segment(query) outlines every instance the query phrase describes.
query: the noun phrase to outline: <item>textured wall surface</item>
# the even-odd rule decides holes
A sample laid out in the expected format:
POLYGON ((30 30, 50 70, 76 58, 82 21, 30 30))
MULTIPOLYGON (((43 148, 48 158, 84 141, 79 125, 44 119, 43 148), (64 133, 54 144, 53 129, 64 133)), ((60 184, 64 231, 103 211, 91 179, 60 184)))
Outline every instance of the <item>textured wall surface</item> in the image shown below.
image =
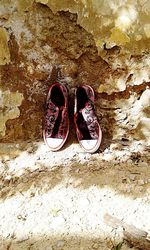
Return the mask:
POLYGON ((6 128, 5 124, 7 120, 14 119, 18 117, 19 117, 20 113, 20 109, 19 111, 18 106, 20 106, 22 102, 23 98, 22 94, 15 92, 16 93, 11 93, 9 90, 5 91, 4 92, 0 90, 0 111, 1 109, 0 116, 0 137, 5 136, 5 132, 6 128))
MULTIPOLYGON (((0 54, 1 72, 0 70, 1 78, 0 83, 4 91, 19 92, 25 97, 20 108, 21 110, 19 118, 7 122, 7 126, 5 140, 11 140, 12 133, 10 127, 12 130, 14 139, 19 139, 40 138, 42 134, 42 120, 44 112, 44 103, 48 85, 59 77, 68 85, 71 93, 73 88, 78 84, 87 83, 94 87, 94 90, 99 94, 97 99, 98 113, 101 120, 101 125, 104 131, 104 138, 110 137, 120 139, 125 135, 131 139, 141 139, 144 143, 149 140, 148 126, 149 122, 149 94, 150 66, 148 23, 148 2, 139 2, 126 1, 123 3, 120 1, 114 1, 102 3, 98 1, 42 1, 43 4, 23 0, 21 1, 0 1, 0 22, 1 26, 0 33, 1 50, 0 54), (102 57, 100 57, 98 53, 99 48, 97 40, 100 38, 106 45, 101 51, 102 57), (70 14, 67 12, 56 12, 60 10, 68 10, 79 15, 70 14), (108 126, 110 121, 113 121, 113 128, 108 126), (109 48, 107 47, 107 41, 114 41, 109 44, 109 48), (85 29, 77 25, 78 21, 85 29), (135 48, 140 48, 137 55, 135 48), (137 40, 138 35, 140 31, 141 37, 137 40), (113 107, 113 111, 110 111, 110 107, 113 107), (28 125, 30 120, 32 127, 28 125)), ((4 124, 9 116, 4 117, 1 127, 5 128, 4 124)))
POLYGON ((9 39, 9 35, 8 34, 4 28, 0 28, 0 49, 1 47, 0 52, 0 65, 5 65, 5 64, 10 62, 10 56, 8 44, 9 39))
POLYGON ((107 47, 112 47, 115 45, 122 45, 134 51, 141 51, 144 49, 150 49, 150 25, 149 21, 150 9, 150 3, 148 0, 146 1, 139 0, 133 1, 125 0, 127 1, 117 0, 110 1, 96 0, 95 1, 89 0, 72 0, 66 1, 68 0, 61 1, 57 0, 53 1, 49 0, 45 1, 37 0, 37 2, 41 2, 48 5, 54 12, 62 10, 73 12, 78 14, 78 23, 93 35, 95 39, 97 45, 100 49, 105 42, 107 47), (133 46, 133 42, 134 44, 134 49, 133 46))

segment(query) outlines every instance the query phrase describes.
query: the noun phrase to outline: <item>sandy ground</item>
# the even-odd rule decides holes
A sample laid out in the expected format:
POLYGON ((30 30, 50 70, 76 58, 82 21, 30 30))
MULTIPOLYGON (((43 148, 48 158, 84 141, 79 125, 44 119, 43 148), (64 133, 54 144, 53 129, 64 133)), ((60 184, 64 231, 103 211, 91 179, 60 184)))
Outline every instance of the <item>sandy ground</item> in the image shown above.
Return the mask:
MULTIPOLYGON (((46 145, 42 141, 13 144, 0 144, 1 160, 1 165, 0 194, 1 198, 0 205, 0 223, 1 249, 39 249, 43 250, 47 249, 81 249, 85 250, 90 249, 115 249, 116 245, 123 241, 122 228, 113 228, 105 224, 104 215, 108 213, 129 224, 133 225, 150 233, 150 225, 148 220, 150 213, 150 203, 149 199, 150 191, 149 187, 150 181, 150 171, 147 164, 149 164, 144 155, 139 158, 121 157, 119 161, 114 158, 110 162, 109 158, 113 155, 113 150, 105 153, 90 154, 82 152, 74 136, 70 134, 73 139, 71 143, 68 141, 64 148, 59 152, 50 152, 46 145)), ((124 242, 121 249, 130 249, 129 245, 124 242)))

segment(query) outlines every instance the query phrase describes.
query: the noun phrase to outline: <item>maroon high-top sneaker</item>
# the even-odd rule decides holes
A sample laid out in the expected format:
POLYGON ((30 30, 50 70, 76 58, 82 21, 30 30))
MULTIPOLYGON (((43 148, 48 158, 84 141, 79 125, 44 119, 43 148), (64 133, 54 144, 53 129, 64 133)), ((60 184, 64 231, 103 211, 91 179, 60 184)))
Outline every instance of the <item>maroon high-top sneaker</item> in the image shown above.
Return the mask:
POLYGON ((94 91, 91 86, 86 85, 82 85, 84 86, 81 86, 76 89, 75 98, 74 118, 74 122, 76 127, 76 132, 78 140, 81 146, 86 152, 93 153, 97 151, 101 143, 102 135, 101 129, 96 116, 94 105, 94 91))
POLYGON ((67 88, 63 85, 57 82, 50 86, 47 98, 46 107, 46 112, 44 124, 44 129, 43 134, 44 140, 45 142, 52 151, 56 151, 60 149, 64 144, 68 136, 69 130, 69 126, 68 105, 68 93, 67 88))

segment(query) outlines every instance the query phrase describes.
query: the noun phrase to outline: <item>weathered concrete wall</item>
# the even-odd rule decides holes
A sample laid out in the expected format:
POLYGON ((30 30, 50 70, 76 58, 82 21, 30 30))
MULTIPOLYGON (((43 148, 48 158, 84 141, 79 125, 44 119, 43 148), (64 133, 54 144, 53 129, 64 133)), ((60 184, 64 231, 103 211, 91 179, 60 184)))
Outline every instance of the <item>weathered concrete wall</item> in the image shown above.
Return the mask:
MULTIPOLYGON (((100 2, 76 2, 72 1, 42 1, 52 9, 52 11, 45 5, 33 3, 33 1, 1 1, 0 8, 0 21, 1 25, 0 34, 0 40, 2 45, 0 55, 1 70, 0 72, 1 78, 0 82, 2 91, 20 92, 24 98, 23 102, 17 103, 15 107, 21 104, 20 111, 20 117, 12 120, 9 115, 2 115, 6 113, 5 104, 1 104, 2 116, 1 123, 1 139, 4 141, 33 139, 41 138, 42 134, 42 120, 44 112, 44 104, 47 91, 49 84, 58 78, 58 73, 54 71, 60 71, 62 80, 68 85, 71 93, 73 88, 79 84, 86 83, 91 85, 97 93, 97 110, 103 131, 104 137, 104 145, 106 139, 115 140, 121 140, 125 137, 130 141, 140 140, 143 146, 149 142, 149 108, 150 92, 148 88, 150 77, 150 57, 148 51, 148 41, 149 37, 147 20, 148 10, 146 7, 147 2, 143 3, 140 2, 137 9, 137 3, 118 2, 104 3, 100 9, 99 6, 100 2), (133 47, 138 46, 140 40, 140 54, 134 54, 133 47), (98 37, 102 37, 103 45, 106 43, 106 47, 103 48, 98 45, 98 37), (118 45, 111 48, 107 48, 107 42, 114 38, 114 40, 111 46, 118 45), (60 10, 69 10, 79 15, 60 12, 56 12, 60 10), (86 30, 77 25, 77 21, 83 26, 86 30), (142 36, 137 39, 139 31, 142 36), (119 41, 124 37, 129 37, 125 40, 119 41), (97 54, 100 49, 102 57, 97 54), (107 16, 103 15, 107 8, 107 16), (109 20, 111 14, 112 24, 109 20), (57 64, 57 70, 53 69, 57 64), (5 133, 5 122, 6 124, 6 136, 5 133), (138 28, 140 24, 142 31, 138 28), (123 36, 119 33, 125 32, 123 36), (116 30, 120 29, 118 34, 116 30)), ((16 118, 13 114, 12 118, 16 118)))

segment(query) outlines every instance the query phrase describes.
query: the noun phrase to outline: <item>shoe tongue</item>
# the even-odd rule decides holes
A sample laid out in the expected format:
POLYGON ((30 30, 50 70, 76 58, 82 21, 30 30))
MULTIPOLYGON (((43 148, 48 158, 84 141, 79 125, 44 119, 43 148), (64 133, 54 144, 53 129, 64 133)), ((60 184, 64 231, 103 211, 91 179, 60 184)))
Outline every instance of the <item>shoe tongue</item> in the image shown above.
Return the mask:
POLYGON ((64 110, 64 106, 59 107, 56 105, 50 100, 50 102, 48 106, 49 108, 53 108, 57 110, 58 112, 59 110, 62 111, 64 110))
POLYGON ((97 139, 98 137, 98 128, 97 124, 98 124, 94 109, 94 107, 93 103, 89 101, 89 102, 86 103, 84 108, 81 110, 79 111, 81 112, 85 122, 86 122, 87 127, 89 131, 90 135, 92 139, 97 139))
POLYGON ((82 115, 85 113, 89 113, 87 112, 91 113, 90 112, 94 110, 92 109, 94 109, 92 104, 89 100, 85 105, 85 107, 78 112, 82 113, 82 115))
POLYGON ((64 111, 64 106, 62 106, 60 107, 59 108, 60 111, 64 111))
POLYGON ((54 108, 59 109, 52 101, 51 99, 48 105, 48 108, 54 108))

